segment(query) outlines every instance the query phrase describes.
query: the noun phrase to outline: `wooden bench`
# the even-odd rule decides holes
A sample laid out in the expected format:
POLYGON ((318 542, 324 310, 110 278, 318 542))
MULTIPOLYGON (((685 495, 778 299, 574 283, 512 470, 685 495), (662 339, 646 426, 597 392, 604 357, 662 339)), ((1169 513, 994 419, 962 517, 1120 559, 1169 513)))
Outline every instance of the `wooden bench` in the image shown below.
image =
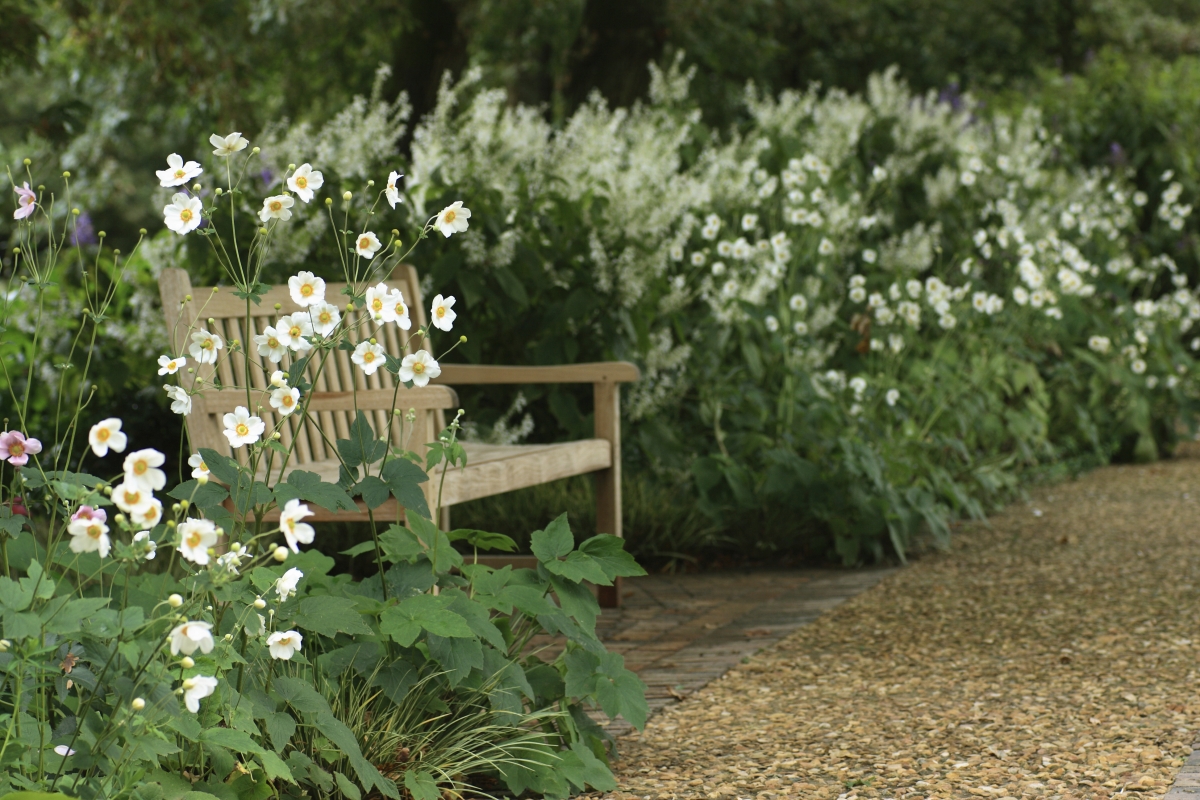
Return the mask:
MULTIPOLYGON (((592 383, 595 406, 594 438, 551 444, 499 445, 463 441, 468 458, 465 469, 451 468, 442 484, 444 465, 435 467, 423 489, 430 508, 436 508, 438 487, 442 486, 442 507, 586 473, 595 475, 597 531, 621 536, 620 383, 636 381, 640 374, 632 363, 614 362, 532 367, 443 364, 441 376, 427 387, 407 389, 385 368, 368 377, 351 362, 348 351, 334 350, 319 374, 316 363, 308 365, 307 376, 312 383, 308 422, 283 426, 281 442, 295 448, 283 476, 271 473, 272 484, 297 468, 317 473, 324 481, 337 482, 339 463, 334 443, 339 438, 348 438, 356 407, 366 413, 377 435, 386 430, 391 444, 420 452, 445 426, 445 412, 459 407, 453 384, 513 384, 592 383), (392 410, 417 411, 415 425, 406 424, 392 410)), ((194 373, 180 372, 181 384, 190 389, 199 377, 204 381, 186 421, 191 450, 205 447, 246 461, 246 448, 232 451, 223 433, 222 415, 247 404, 245 357, 250 356, 250 384, 255 389, 267 389, 271 373, 280 367, 257 355, 252 338, 283 315, 298 311, 286 286, 273 286, 250 311, 250 327, 246 328, 247 304, 229 289, 193 287, 184 269, 164 269, 159 284, 173 355, 186 355, 194 373), (218 366, 197 364, 188 353, 191 332, 204 328, 219 335, 227 342, 218 366), (242 352, 230 353, 229 341, 242 342, 242 352), (214 372, 223 388, 214 388, 214 372)), ((392 273, 388 285, 401 290, 410 307, 414 331, 428 323, 415 269, 403 264, 392 273)), ((370 512, 360 498, 359 511, 334 514, 314 506, 315 520, 402 520, 404 510, 392 499, 370 512)), ((387 324, 378 338, 389 354, 399 357, 405 353, 397 325, 387 324)), ((620 604, 620 587, 599 587, 601 604, 609 608, 620 604)), ((278 420, 273 408, 258 399, 263 408, 250 408, 272 429, 278 420)), ((344 304, 343 283, 326 283, 326 298, 334 304, 344 304)), ((521 563, 521 557, 498 557, 480 557, 481 564, 521 563)), ((448 529, 448 513, 444 510, 441 524, 448 529)), ((361 310, 346 315, 356 320, 361 310)))

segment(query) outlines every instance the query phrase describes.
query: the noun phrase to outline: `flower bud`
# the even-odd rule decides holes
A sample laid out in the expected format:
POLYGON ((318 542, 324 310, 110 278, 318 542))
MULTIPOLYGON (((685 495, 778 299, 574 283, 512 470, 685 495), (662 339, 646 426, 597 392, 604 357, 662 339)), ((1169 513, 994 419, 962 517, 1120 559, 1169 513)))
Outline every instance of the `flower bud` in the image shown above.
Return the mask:
POLYGON ((72 208, 71 210, 71 214, 75 216, 77 216, 81 213, 79 208, 72 208))
POLYGON ((262 235, 267 235, 269 230, 265 227, 260 227, 259 232, 262 235))
POLYGON ((41 192, 45 190, 45 186, 41 184, 40 183, 37 187, 37 191, 41 192))
POLYGON ((262 609, 266 607, 266 601, 261 597, 257 597, 253 603, 253 606, 257 609, 262 609))
POLYGON ((191 302, 193 298, 191 294, 187 294, 186 296, 185 294, 185 301, 187 302, 191 302))
POLYGON ((178 513, 182 510, 182 506, 178 502, 171 505, 171 509, 174 513, 178 513))
POLYGON ((215 190, 214 194, 218 197, 222 196, 223 194, 223 188, 219 187, 215 190))
POLYGON ((233 638, 232 634, 226 634, 223 638, 223 640, 227 642, 231 642, 233 638))
POLYGON ((112 492, 112 487, 107 485, 101 488, 102 493, 107 496, 111 496, 112 492))
POLYGON ((272 434, 272 438, 277 440, 281 439, 281 434, 278 430, 272 434))
POLYGON ((192 187, 192 192, 197 192, 201 191, 202 187, 200 183, 195 183, 192 187))
POLYGON ((209 480, 207 474, 202 474, 197 478, 196 478, 198 485, 202 486, 207 484, 209 480))
POLYGON ((215 318, 211 317, 207 319, 208 324, 213 325, 215 324, 215 318))
POLYGON ((177 526, 175 520, 169 520, 165 523, 169 528, 173 528, 177 526))
POLYGON ((278 302, 274 304, 274 308, 276 311, 281 310, 282 306, 282 304, 278 302))
POLYGON ((375 182, 373 181, 375 180, 368 180, 367 184, 368 188, 373 187, 375 182))
MULTIPOLYGON (((182 689, 189 690, 195 687, 195 681, 190 678, 183 681, 182 685, 182 689)), ((184 661, 190 661, 193 659, 185 658, 184 661)))
POLYGON ((105 231, 101 231, 97 233, 98 238, 102 239, 106 237, 106 233, 105 231))
POLYGON ((460 343, 466 343, 468 339, 466 335, 461 335, 460 338, 460 343))
POLYGON ((327 206, 331 206, 333 202, 332 198, 328 197, 325 198, 325 203, 327 206))
POLYGON ((11 646, 11 641, 7 639, 0 639, 0 653, 6 652, 11 646))
POLYGON ((352 193, 347 190, 342 195, 344 201, 350 201, 352 198, 352 193))
POLYGON ((115 247, 112 252, 114 253, 112 254, 119 256, 121 252, 119 249, 115 249, 115 247))
POLYGON ((140 228, 139 230, 139 234, 140 236, 144 236, 147 234, 147 230, 144 228, 140 228))
POLYGON ((377 344, 377 340, 374 336, 369 339, 370 344, 374 345, 377 344))
POLYGON ((179 502, 180 507, 185 510, 189 508, 190 504, 190 500, 184 499, 179 502))
POLYGON ((145 700, 140 697, 136 697, 131 702, 131 708, 135 711, 140 711, 144 709, 146 704, 145 700))
POLYGON ((253 146, 251 153, 254 155, 258 155, 260 152, 260 147, 256 146, 254 148, 253 146))
POLYGON ((194 659, 189 656, 184 656, 180 662, 181 666, 186 669, 190 669, 194 667, 195 663, 194 659))
POLYGON ((22 163, 26 166, 30 166, 32 162, 30 158, 24 158, 22 163))
POLYGON ((346 304, 345 309, 348 313, 354 310, 354 305, 352 301, 351 301, 346 304))
POLYGON ((296 165, 293 163, 288 165, 287 169, 290 171, 294 171, 296 169, 296 165))
POLYGON ((171 594, 168 598, 168 603, 171 607, 176 608, 181 607, 184 601, 181 595, 177 594, 171 594))
POLYGON ((283 546, 279 546, 274 550, 273 555, 274 559, 279 562, 283 562, 287 559, 288 553, 288 549, 283 546))
POLYGON ((126 518, 124 514, 118 513, 114 518, 114 520, 117 524, 122 525, 126 522, 126 518))
POLYGON ((394 237, 398 237, 399 233, 398 229, 392 229, 391 232, 394 237))

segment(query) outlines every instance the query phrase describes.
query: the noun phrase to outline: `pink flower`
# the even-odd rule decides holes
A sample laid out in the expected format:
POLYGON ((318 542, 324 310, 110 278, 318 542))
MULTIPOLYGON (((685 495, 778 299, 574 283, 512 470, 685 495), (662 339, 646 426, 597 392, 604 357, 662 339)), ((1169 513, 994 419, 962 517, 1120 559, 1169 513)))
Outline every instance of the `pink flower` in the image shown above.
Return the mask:
POLYGON ((13 212, 14 219, 23 219, 32 215, 36 209, 36 194, 29 187, 28 182, 25 182, 22 188, 13 187, 18 194, 18 208, 13 212))
POLYGON ((105 509, 99 509, 84 505, 79 508, 70 518, 71 521, 76 521, 82 519, 93 521, 106 522, 107 516, 105 509))
POLYGON ((42 445, 40 441, 34 438, 26 438, 24 434, 18 431, 6 431, 0 434, 0 461, 7 461, 16 466, 23 466, 28 463, 29 455, 34 455, 42 451, 42 445))

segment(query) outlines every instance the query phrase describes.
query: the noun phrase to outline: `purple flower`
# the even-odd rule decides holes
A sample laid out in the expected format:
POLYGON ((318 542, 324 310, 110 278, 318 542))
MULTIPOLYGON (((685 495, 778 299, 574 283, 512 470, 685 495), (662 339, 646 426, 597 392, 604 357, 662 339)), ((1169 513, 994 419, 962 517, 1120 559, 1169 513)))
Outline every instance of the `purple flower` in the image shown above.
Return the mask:
POLYGON ((274 180, 274 172, 268 168, 264 168, 259 175, 260 179, 267 187, 271 186, 274 180))
POLYGON ((74 228, 71 234, 71 242, 72 246, 79 246, 96 244, 98 241, 90 215, 86 211, 76 217, 74 228))
POLYGON ((104 522, 108 519, 105 509, 98 509, 85 505, 79 508, 70 518, 71 521, 76 521, 80 519, 93 520, 104 522))
POLYGON ((18 206, 13 215, 16 220, 24 219, 32 215, 36 209, 37 201, 36 194, 29 188, 29 184, 25 182, 22 187, 13 187, 18 194, 18 206))
POLYGON ((23 466, 28 463, 29 456, 39 454, 42 450, 42 445, 40 441, 34 438, 26 438, 24 434, 18 431, 6 431, 0 434, 0 461, 7 461, 15 466, 23 466))

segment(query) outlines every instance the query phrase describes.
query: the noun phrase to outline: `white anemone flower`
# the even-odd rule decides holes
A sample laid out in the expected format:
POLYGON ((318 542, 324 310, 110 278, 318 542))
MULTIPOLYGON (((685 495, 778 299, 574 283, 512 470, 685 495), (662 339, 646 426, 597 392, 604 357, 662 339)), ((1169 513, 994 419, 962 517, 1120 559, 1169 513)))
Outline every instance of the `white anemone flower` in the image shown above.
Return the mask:
POLYGON ((276 328, 267 325, 262 333, 254 336, 254 341, 257 347, 257 351, 260 356, 264 356, 273 363, 280 363, 289 349, 282 342, 276 328))
POLYGON ((307 313, 299 312, 279 318, 276 325, 276 334, 283 345, 296 352, 304 352, 312 348, 312 344, 307 340, 313 333, 312 323, 307 313))
POLYGON ((264 199, 262 208, 259 213, 259 217, 262 222, 266 223, 273 219, 284 221, 290 220, 292 213, 290 209, 294 206, 294 199, 287 195, 275 195, 264 199))
POLYGON ((298 196, 303 202, 308 203, 313 199, 315 190, 320 189, 323 185, 323 173, 313 170, 309 163, 304 163, 297 168, 287 181, 288 188, 298 196))
POLYGON ((75 755, 76 751, 65 745, 60 745, 53 748, 53 751, 58 755, 64 757, 75 755))
POLYGON ((309 307, 324 303, 326 286, 323 279, 315 276, 311 271, 301 271, 296 275, 289 278, 288 283, 291 298, 298 305, 302 307, 309 307))
POLYGON ((394 322, 403 330, 409 330, 411 327, 411 319, 408 306, 406 304, 401 290, 395 289, 389 293, 385 299, 385 304, 390 310, 390 321, 394 322))
POLYGON ((283 416, 291 415, 298 407, 300 392, 298 388, 294 388, 280 387, 271 392, 269 403, 274 408, 283 416))
POLYGON ((107 557, 111 547, 111 541, 108 535, 109 528, 104 522, 94 517, 82 517, 68 523, 68 533, 71 537, 69 544, 70 551, 77 553, 97 552, 101 558, 107 557))
POLYGON ((159 469, 165 461, 165 456, 155 449, 149 448, 130 453, 125 459, 123 466, 126 481, 139 483, 154 492, 163 489, 166 483, 166 476, 164 471, 159 469))
POLYGON ((281 601, 284 601, 296 593, 299 581, 303 578, 303 572, 296 568, 290 568, 276 581, 275 588, 279 595, 281 601))
POLYGON ((368 231, 361 234, 357 237, 355 245, 355 252, 361 257, 368 259, 372 259, 382 246, 377 236, 372 232, 368 231))
POLYGON ((162 187, 172 187, 184 185, 203 172, 203 168, 195 161, 184 162, 181 156, 173 153, 167 157, 168 169, 155 171, 162 187))
POLYGON ((369 376, 374 374, 380 367, 386 364, 385 351, 381 344, 373 344, 369 341, 362 341, 355 349, 351 357, 352 362, 360 367, 365 374, 369 376))
POLYGON ((801 294, 794 294, 789 301, 789 307, 793 312, 802 313, 808 308, 808 302, 806 297, 801 294))
POLYGON ((240 132, 233 132, 223 137, 217 134, 211 134, 209 141, 214 147, 213 154, 222 157, 228 157, 235 153, 244 149, 249 143, 247 139, 242 136, 240 132))
POLYGON ((388 302, 388 297, 390 290, 386 283, 381 282, 375 286, 367 288, 365 295, 365 306, 367 311, 376 322, 384 322, 389 321, 391 309, 388 302))
POLYGON ((885 396, 885 400, 888 406, 894 407, 900 398, 900 393, 898 389, 893 388, 888 390, 885 396))
POLYGON ((309 317, 314 333, 323 337, 327 336, 334 331, 341 320, 340 312, 335 305, 325 302, 321 302, 309 307, 309 317))
POLYGON ((259 417, 250 414, 249 410, 243 406, 237 406, 234 412, 224 414, 223 419, 225 429, 223 433, 229 441, 232 448, 236 448, 259 441, 265 429, 265 425, 259 417))
POLYGON ((276 659, 283 660, 289 660, 297 651, 301 650, 303 638, 301 634, 294 630, 272 633, 266 640, 271 656, 276 659))
POLYGON ((288 545, 294 553, 299 553, 298 543, 311 544, 314 538, 314 530, 311 525, 300 521, 314 514, 309 507, 298 499, 293 498, 287 502, 280 514, 280 530, 284 535, 288 545))
POLYGON ((1089 338, 1088 343, 1089 348, 1094 351, 1101 354, 1105 354, 1109 351, 1111 344, 1110 338, 1104 336, 1094 335, 1089 338))
POLYGON ((219 539, 219 534, 216 525, 211 520, 194 518, 189 518, 178 526, 180 537, 179 554, 184 559, 203 566, 209 563, 209 555, 208 550, 216 545, 219 539))
POLYGON ((393 171, 389 173, 385 190, 385 196, 390 205, 394 209, 399 203, 403 202, 397 184, 400 179, 404 177, 401 173, 393 171))
POLYGON ((177 357, 173 357, 165 355, 160 355, 158 359, 159 368, 158 373, 159 376, 174 374, 186 364, 186 357, 182 356, 177 357))
POLYGON ((436 378, 441 372, 440 366, 427 350, 421 349, 415 353, 405 356, 399 369, 399 377, 402 382, 411 381, 415 387, 425 387, 431 379, 436 378))
POLYGON ((125 450, 127 443, 127 436, 121 431, 122 420, 115 418, 108 418, 95 424, 89 431, 89 444, 94 454, 98 457, 105 457, 110 450, 119 453, 125 450))
POLYGON ((162 385, 171 401, 171 412, 185 416, 191 413, 192 407, 192 398, 182 386, 169 385, 162 385))
POLYGON ((206 676, 196 676, 183 680, 185 706, 191 713, 198 713, 200 700, 213 694, 218 684, 218 678, 206 676))
POLYGON ((454 296, 444 297, 439 293, 434 299, 431 306, 431 324, 435 327, 446 332, 451 330, 457 315, 452 309, 455 302, 454 296))
POLYGON ((172 202, 163 208, 164 220, 167 228, 180 235, 184 235, 199 227, 203 220, 202 215, 203 205, 199 198, 189 196, 182 193, 176 193, 172 198, 172 202))
POLYGON ((142 508, 130 514, 130 520, 136 527, 144 529, 150 529, 157 525, 162 519, 162 502, 156 498, 151 498, 147 504, 142 508))
POLYGON ((170 651, 173 656, 181 654, 190 655, 198 649, 204 654, 212 652, 215 643, 212 635, 210 623, 201 621, 187 621, 173 628, 169 635, 170 639, 170 651))
POLYGON ((124 481, 113 488, 112 497, 115 504, 123 511, 129 514, 144 511, 151 503, 154 498, 152 492, 143 485, 137 482, 124 481))
POLYGON ((206 463, 203 458, 198 452, 190 456, 188 460, 188 464, 192 469, 191 478, 198 479, 204 478, 206 480, 210 478, 211 473, 206 463))
POLYGON ((468 221, 471 216, 471 211, 463 206, 462 201, 457 201, 442 210, 438 215, 434 225, 446 238, 450 238, 454 233, 467 231, 469 225, 468 221))
POLYGON ((1138 358, 1133 360, 1130 366, 1131 370, 1136 374, 1140 375, 1146 372, 1147 366, 1144 360, 1138 358))
POLYGON ((211 333, 204 328, 191 334, 192 343, 189 348, 189 352, 192 358, 201 364, 215 364, 218 359, 218 351, 224 348, 224 340, 217 334, 211 333))
POLYGON ((288 386, 287 374, 280 370, 275 370, 270 377, 270 385, 276 388, 280 388, 288 386))
POLYGON ((157 543, 150 538, 150 532, 146 529, 135 534, 132 540, 132 544, 136 548, 140 547, 143 552, 143 559, 147 561, 154 560, 156 556, 157 543))

